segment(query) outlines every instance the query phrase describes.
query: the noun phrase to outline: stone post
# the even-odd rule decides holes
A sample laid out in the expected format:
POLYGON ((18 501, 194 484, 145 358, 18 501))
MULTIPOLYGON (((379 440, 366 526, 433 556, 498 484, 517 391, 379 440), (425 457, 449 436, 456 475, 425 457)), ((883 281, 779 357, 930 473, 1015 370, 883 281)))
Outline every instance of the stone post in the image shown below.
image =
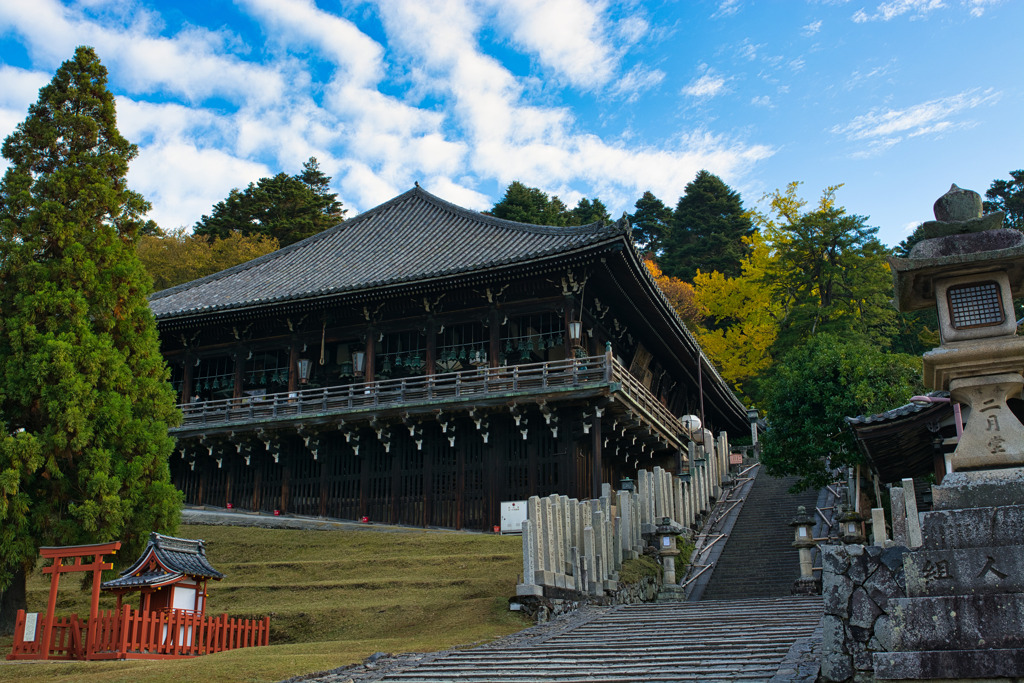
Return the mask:
POLYGON ((890 494, 893 540, 898 545, 905 546, 909 546, 909 542, 907 532, 907 521, 906 510, 904 500, 904 488, 893 486, 890 489, 890 494))
POLYGON ((909 543, 909 547, 916 548, 922 546, 922 536, 920 519, 917 506, 914 484, 913 479, 905 478, 902 480, 904 493, 904 502, 906 509, 906 520, 907 538, 909 543))
POLYGON ((536 552, 534 522, 528 519, 522 525, 524 566, 522 582, 516 586, 516 596, 543 596, 543 588, 535 583, 538 570, 536 552))
POLYGON ((887 539, 885 517, 883 508, 872 508, 871 512, 872 518, 872 523, 873 545, 882 547, 887 539))
POLYGON ((600 596, 604 594, 603 587, 603 582, 597 579, 597 553, 595 536, 593 527, 585 526, 583 534, 584 541, 585 569, 585 575, 587 587, 591 595, 600 596))

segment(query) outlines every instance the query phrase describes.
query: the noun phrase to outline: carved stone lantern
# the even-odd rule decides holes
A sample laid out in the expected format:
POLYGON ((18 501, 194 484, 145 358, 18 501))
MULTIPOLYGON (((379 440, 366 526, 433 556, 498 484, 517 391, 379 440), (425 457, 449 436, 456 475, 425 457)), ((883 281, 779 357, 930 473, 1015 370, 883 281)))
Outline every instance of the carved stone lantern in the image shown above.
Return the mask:
POLYGON ((935 220, 921 226, 927 238, 916 245, 907 259, 890 258, 897 297, 894 304, 902 312, 937 306, 942 345, 924 354, 924 381, 927 388, 949 390, 953 401, 968 405, 972 409, 963 433, 949 463, 954 471, 993 469, 1024 466, 1024 427, 1007 405, 1007 398, 1020 396, 1024 383, 1024 338, 1017 337, 1013 298, 1024 294, 1024 232, 1002 228, 1002 212, 982 216, 980 194, 954 186, 934 204, 935 220))
POLYGON ((790 522, 790 526, 794 527, 795 537, 792 546, 798 549, 800 562, 801 575, 794 584, 792 591, 796 594, 804 594, 813 595, 820 593, 820 587, 813 574, 813 569, 811 549, 817 546, 813 534, 813 528, 815 521, 813 517, 807 513, 805 506, 799 506, 796 517, 790 522))

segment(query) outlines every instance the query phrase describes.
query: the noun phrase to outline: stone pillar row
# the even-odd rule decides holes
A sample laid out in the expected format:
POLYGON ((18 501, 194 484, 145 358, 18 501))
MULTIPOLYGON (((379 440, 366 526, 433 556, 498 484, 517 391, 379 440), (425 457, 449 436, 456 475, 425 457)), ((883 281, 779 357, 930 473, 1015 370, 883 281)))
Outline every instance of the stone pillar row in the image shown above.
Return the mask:
POLYGON ((624 560, 638 557, 645 548, 644 534, 653 534, 656 526, 666 517, 682 527, 694 527, 710 508, 712 495, 720 495, 722 480, 728 469, 728 447, 724 432, 716 442, 715 452, 706 455, 702 444, 689 443, 690 478, 688 482, 660 467, 637 472, 636 491, 614 491, 609 483, 602 484, 601 497, 583 501, 555 494, 544 497, 533 496, 527 502, 527 519, 523 524, 523 545, 524 569, 522 582, 517 587, 517 596, 544 596, 544 588, 565 589, 599 597, 617 588, 618 574, 624 560))

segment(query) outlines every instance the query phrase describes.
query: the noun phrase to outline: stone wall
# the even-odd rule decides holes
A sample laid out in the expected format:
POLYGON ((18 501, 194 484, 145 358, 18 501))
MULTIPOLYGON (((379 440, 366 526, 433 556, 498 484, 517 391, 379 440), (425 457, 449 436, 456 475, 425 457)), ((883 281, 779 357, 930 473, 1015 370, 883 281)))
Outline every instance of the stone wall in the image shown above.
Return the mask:
POLYGON ((647 576, 634 583, 626 584, 620 582, 617 589, 601 597, 567 593, 564 597, 530 596, 519 596, 510 599, 510 603, 519 605, 522 612, 540 624, 564 614, 574 611, 587 604, 610 605, 643 603, 656 601, 661 585, 661 578, 647 576))
POLYGON ((850 681, 865 682, 874 680, 873 653, 890 651, 893 637, 890 600, 907 597, 903 561, 908 549, 902 546, 883 547, 856 545, 830 545, 821 547, 823 559, 823 645, 821 679, 831 683, 850 681))

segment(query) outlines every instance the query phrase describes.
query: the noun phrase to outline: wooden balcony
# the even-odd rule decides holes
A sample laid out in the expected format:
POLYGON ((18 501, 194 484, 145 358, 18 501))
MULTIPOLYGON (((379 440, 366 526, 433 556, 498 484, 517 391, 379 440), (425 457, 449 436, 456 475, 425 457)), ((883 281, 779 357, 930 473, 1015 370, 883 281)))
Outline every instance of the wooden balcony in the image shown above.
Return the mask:
POLYGON ((179 438, 227 433, 259 428, 270 429, 288 426, 327 424, 343 419, 354 421, 375 416, 423 414, 441 410, 454 412, 474 408, 499 407, 512 403, 569 401, 606 398, 613 409, 640 420, 659 433, 672 448, 682 447, 688 437, 679 420, 638 380, 610 354, 496 368, 482 367, 477 369, 412 378, 390 379, 250 397, 185 404, 179 406, 183 414, 183 423, 169 431, 179 438))

